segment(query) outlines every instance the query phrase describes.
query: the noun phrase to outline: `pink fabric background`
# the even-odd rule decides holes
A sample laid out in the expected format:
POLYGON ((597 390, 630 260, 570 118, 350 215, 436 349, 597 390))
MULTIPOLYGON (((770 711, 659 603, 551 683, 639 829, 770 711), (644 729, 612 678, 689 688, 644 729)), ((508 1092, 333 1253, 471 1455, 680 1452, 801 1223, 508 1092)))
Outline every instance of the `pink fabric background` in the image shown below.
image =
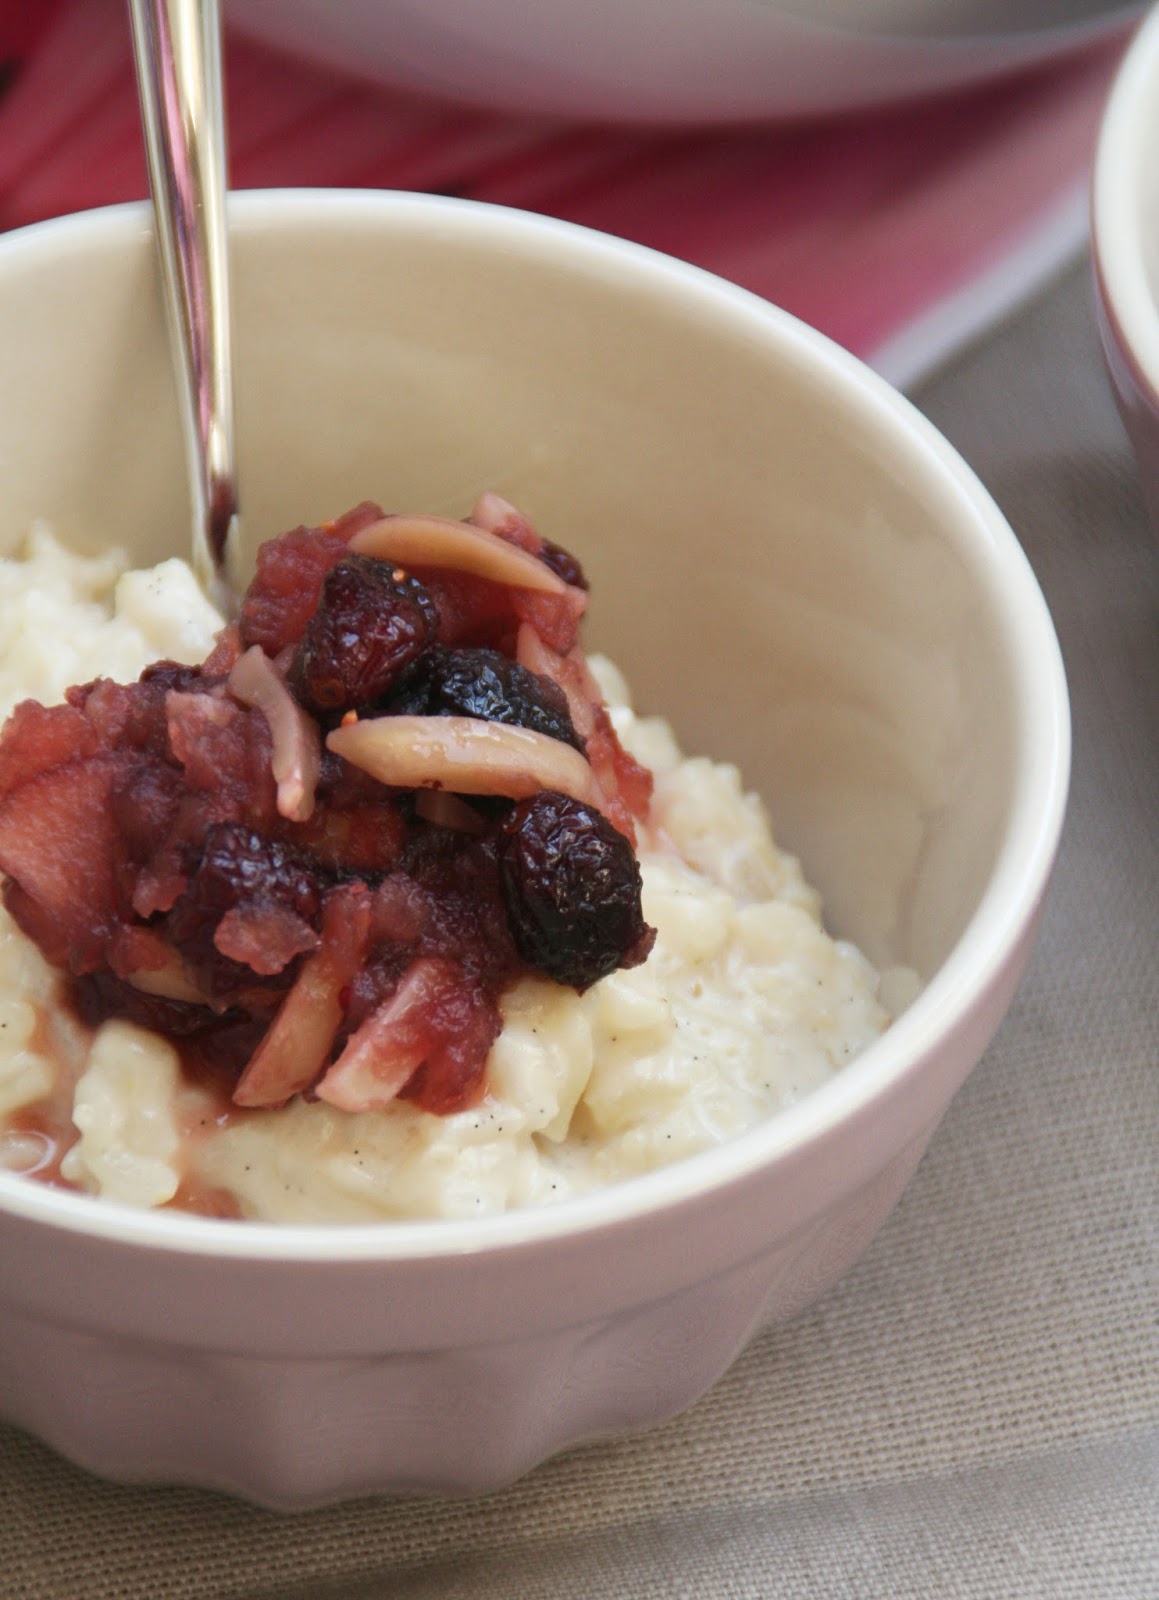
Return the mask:
MULTIPOLYGON (((232 36, 226 50, 233 185, 379 186, 459 194, 555 215, 643 242, 709 268, 779 303, 868 359, 907 327, 1021 251, 1025 279, 1027 251, 1085 182, 1101 109, 1121 47, 1117 42, 1011 82, 939 101, 806 126, 673 134, 526 121, 415 101, 232 36)), ((124 0, 0 0, 0 61, 10 63, 7 89, 0 98, 0 227, 10 228, 67 212, 142 196, 146 187, 124 0)))

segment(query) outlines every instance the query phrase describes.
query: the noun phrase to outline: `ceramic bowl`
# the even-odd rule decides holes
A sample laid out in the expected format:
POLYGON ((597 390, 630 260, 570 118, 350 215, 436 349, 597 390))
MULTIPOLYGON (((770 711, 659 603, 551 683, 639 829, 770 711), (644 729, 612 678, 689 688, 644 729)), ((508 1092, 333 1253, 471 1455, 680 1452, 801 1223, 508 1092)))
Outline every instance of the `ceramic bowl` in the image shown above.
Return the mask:
MULTIPOLYGON (((805 1308, 862 1254, 901 1193, 947 1106, 1004 1015, 1029 952, 1059 835, 1068 772, 1068 710, 1061 661, 1047 610, 1017 540, 967 466, 901 396, 817 333, 733 286, 643 249, 540 218, 438 198, 301 192, 240 195, 233 210, 239 418, 245 522, 255 538, 372 496, 398 506, 465 512, 482 486, 495 486, 583 558, 594 583, 594 642, 611 648, 634 681, 639 705, 668 712, 687 748, 738 761, 825 896, 831 925, 878 961, 916 967, 923 991, 882 1040, 818 1091, 734 1142, 650 1175, 555 1207, 481 1220, 337 1227, 259 1225, 126 1209, 0 1174, 0 1412, 101 1475, 217 1486, 283 1508, 376 1491, 487 1492, 569 1444, 655 1423, 695 1401, 759 1327, 805 1308)), ((125 541, 142 561, 182 549, 186 485, 146 210, 130 208, 69 218, 0 239, 0 527, 11 548, 35 515, 84 547, 125 541)))
POLYGON ((756 119, 813 117, 927 95, 1001 76, 1073 52, 1121 27, 1142 8, 1119 0, 759 0, 588 0, 579 5, 550 0, 531 6, 523 0, 346 0, 338 7, 329 0, 227 0, 226 15, 235 25, 277 46, 397 87, 518 114, 660 124, 727 123, 756 119))
POLYGON ((1121 66, 1110 97, 1099 136, 1093 183, 1092 234, 1100 331, 1107 366, 1120 411, 1135 450, 1154 526, 1159 533, 1159 158, 1159 11, 1156 7, 1138 33, 1121 66))

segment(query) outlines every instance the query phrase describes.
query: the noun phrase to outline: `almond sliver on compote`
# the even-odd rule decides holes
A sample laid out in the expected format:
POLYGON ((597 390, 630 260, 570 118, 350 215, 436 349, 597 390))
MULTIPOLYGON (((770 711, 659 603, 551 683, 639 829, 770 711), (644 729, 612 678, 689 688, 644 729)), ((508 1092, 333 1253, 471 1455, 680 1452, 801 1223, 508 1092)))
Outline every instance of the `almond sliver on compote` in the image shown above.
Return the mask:
MULTIPOLYGON (((355 553, 397 562, 403 565, 457 570, 515 588, 530 589, 561 596, 569 594, 569 586, 536 556, 486 529, 449 519, 423 515, 390 515, 355 534, 348 547, 355 553)), ((577 616, 586 606, 586 595, 577 589, 577 616)))
POLYGON ((250 707, 260 710, 268 723, 273 744, 272 769, 277 788, 278 811, 289 820, 304 822, 312 816, 321 763, 320 739, 317 726, 292 697, 277 669, 257 644, 241 655, 229 674, 227 686, 236 699, 250 707))
POLYGON ((603 811, 606 800, 585 757, 568 744, 526 729, 467 717, 388 716, 350 722, 327 735, 327 748, 388 786, 406 789, 433 788, 466 794, 501 795, 518 801, 545 789, 556 790, 603 811))

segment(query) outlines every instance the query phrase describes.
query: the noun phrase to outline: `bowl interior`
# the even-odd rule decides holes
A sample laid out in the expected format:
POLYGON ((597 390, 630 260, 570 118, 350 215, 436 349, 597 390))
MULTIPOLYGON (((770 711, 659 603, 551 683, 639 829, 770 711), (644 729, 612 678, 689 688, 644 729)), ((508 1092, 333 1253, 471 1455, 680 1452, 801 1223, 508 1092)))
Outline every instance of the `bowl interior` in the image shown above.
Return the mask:
MULTIPOLYGON (((780 840, 798 852, 826 898, 830 926, 882 962, 906 962, 929 978, 975 914, 1009 826, 1034 714, 1012 662, 1020 616, 980 522, 993 513, 947 472, 935 437, 850 361, 778 314, 685 268, 553 224, 433 200, 253 196, 237 207, 234 269, 243 517, 251 542, 301 521, 321 520, 368 496, 393 507, 465 514, 480 488, 498 489, 586 562, 595 592, 590 642, 612 651, 628 671, 640 707, 670 716, 688 749, 734 760, 769 803, 780 840)), ((123 542, 139 561, 184 552, 186 480, 145 214, 131 210, 37 229, 0 257, 0 315, 5 331, 0 407, 0 538, 12 549, 36 516, 84 548, 123 542)))

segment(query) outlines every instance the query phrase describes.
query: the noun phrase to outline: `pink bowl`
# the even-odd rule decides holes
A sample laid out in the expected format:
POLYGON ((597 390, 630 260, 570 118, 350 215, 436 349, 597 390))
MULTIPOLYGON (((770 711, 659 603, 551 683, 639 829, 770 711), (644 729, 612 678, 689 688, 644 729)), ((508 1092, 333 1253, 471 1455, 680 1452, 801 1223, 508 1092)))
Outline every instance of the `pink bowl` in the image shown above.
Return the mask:
MULTIPOLYGON (((566 1446, 657 1422, 696 1400, 759 1326, 800 1312, 861 1255, 896 1202, 947 1107, 1005 1014, 1032 945, 1066 804, 1070 729, 1063 666, 1047 609, 1018 540, 968 467, 900 394, 818 334, 732 285, 640 248, 539 217, 427 196, 296 191, 236 195, 231 217, 246 532, 253 538, 379 491, 401 505, 452 507, 479 484, 497 484, 583 555, 599 601, 598 625, 648 705, 672 711, 686 746, 734 759, 767 797, 780 830, 826 898, 833 925, 880 964, 913 966, 923 990, 890 1030, 830 1082, 725 1146, 558 1206, 482 1218, 343 1226, 242 1224, 99 1202, 0 1171, 0 1413, 90 1469, 119 1479, 205 1484, 285 1508, 381 1491, 488 1492, 566 1446)), ((124 541, 138 561, 173 553, 187 530, 178 420, 145 207, 71 217, 0 239, 0 441, 0 549, 12 547, 35 515, 92 549, 124 541)))
POLYGON ((1159 6, 1142 27, 1123 62, 1108 103, 1100 135, 1094 175, 1092 224, 1097 308, 1104 354, 1113 389, 1137 458, 1153 524, 1159 532, 1159 158, 1159 6))

